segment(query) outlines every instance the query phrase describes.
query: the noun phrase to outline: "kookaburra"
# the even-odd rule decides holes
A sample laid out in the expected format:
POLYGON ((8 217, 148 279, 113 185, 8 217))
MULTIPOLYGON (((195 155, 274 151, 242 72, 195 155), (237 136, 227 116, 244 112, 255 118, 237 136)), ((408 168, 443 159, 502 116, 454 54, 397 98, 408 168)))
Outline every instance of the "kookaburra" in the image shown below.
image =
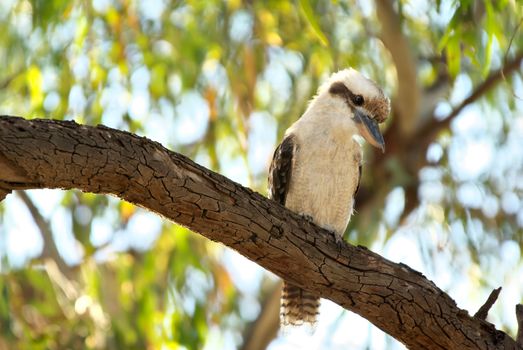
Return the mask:
MULTIPOLYGON (((338 240, 342 240, 343 235, 353 211, 354 196, 360 183, 362 158, 360 145, 352 136, 359 135, 372 145, 384 151, 384 140, 377 125, 386 119, 390 111, 390 102, 381 89, 372 81, 353 69, 345 69, 332 75, 326 83, 321 86, 305 112, 286 132, 283 140, 275 151, 269 171, 269 193, 271 198, 326 229, 334 232, 338 240)), ((281 324, 285 326, 316 322, 320 300, 316 295, 284 281, 281 302, 281 324)))

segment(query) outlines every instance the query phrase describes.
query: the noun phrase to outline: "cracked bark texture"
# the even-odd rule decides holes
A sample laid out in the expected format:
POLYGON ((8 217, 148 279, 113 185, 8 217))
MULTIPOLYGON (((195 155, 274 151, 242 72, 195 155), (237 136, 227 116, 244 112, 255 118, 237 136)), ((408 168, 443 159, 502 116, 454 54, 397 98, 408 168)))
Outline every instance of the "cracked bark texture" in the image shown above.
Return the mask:
POLYGON ((45 120, 28 120, 3 115, 0 119, 0 196, 16 189, 52 188, 77 189, 87 192, 111 194, 159 214, 208 238, 226 245, 290 282, 324 297, 360 315, 412 349, 519 349, 514 340, 488 322, 470 316, 467 311, 459 309, 452 299, 424 276, 405 265, 394 263, 364 248, 347 244, 339 249, 333 235, 306 221, 277 203, 195 163, 182 155, 169 151, 159 144, 142 137, 101 126, 95 127, 79 125, 73 122, 45 120))

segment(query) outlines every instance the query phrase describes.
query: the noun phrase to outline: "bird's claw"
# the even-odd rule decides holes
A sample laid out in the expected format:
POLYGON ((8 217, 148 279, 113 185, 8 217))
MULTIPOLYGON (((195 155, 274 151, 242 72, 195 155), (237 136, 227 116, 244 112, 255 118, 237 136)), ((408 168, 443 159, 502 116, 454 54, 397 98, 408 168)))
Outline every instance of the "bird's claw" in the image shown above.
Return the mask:
POLYGON ((307 221, 311 223, 315 222, 313 221, 313 217, 312 216, 308 214, 303 213, 299 215, 307 221))
POLYGON ((333 232, 335 239, 336 244, 339 250, 343 249, 346 243, 344 240, 342 235, 338 235, 337 233, 333 232))

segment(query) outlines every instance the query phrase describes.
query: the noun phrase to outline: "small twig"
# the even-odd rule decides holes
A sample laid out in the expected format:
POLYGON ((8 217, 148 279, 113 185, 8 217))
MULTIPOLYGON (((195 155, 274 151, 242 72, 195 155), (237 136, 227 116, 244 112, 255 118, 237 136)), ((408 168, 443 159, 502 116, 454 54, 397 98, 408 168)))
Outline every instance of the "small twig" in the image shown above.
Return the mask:
POLYGON ((476 87, 474 91, 457 106, 445 117, 440 121, 434 121, 434 123, 428 123, 418 134, 414 140, 429 140, 432 142, 437 134, 443 129, 448 127, 453 119, 460 114, 463 109, 476 101, 489 91, 499 83, 504 80, 506 76, 518 70, 523 60, 523 52, 519 52, 513 60, 506 63, 503 67, 496 71, 491 73, 483 82, 476 87))
POLYGON ((521 347, 523 347, 523 305, 521 304, 517 304, 516 307, 516 317, 518 325, 518 330, 516 339, 516 343, 521 347))
POLYGON ((486 301, 475 314, 474 317, 484 320, 486 320, 486 318, 490 309, 496 301, 499 295, 502 288, 503 287, 499 287, 499 288, 493 290, 486 301))
POLYGON ((514 30, 509 41, 509 43, 505 52, 504 57, 504 61, 505 65, 507 63, 509 51, 512 45, 514 39, 519 29, 519 28, 523 22, 523 17, 522 17, 514 29, 514 30))
POLYGON ((44 242, 43 250, 41 256, 43 259, 49 258, 54 260, 61 273, 71 279, 74 277, 73 268, 64 261, 53 238, 53 234, 49 223, 42 215, 31 199, 25 191, 17 191, 16 193, 18 196, 26 206, 40 232, 44 242))
MULTIPOLYGON (((523 22, 523 17, 522 17, 516 26, 513 32, 509 41, 509 43, 505 52, 504 59, 504 64, 506 64, 508 60, 508 55, 514 39, 520 27, 523 22)), ((516 99, 523 100, 522 98, 515 93, 514 89, 511 89, 512 94, 516 99)), ((501 71, 503 80, 507 80, 506 79, 503 72, 502 73, 501 71)))

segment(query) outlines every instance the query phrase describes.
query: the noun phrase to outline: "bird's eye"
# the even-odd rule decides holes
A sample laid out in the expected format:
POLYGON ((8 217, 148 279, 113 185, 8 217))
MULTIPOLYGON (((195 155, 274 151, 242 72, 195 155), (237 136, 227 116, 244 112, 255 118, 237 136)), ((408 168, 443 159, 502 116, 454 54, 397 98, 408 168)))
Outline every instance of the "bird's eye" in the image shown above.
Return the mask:
POLYGON ((358 106, 360 106, 364 104, 364 100, 363 96, 359 95, 355 95, 353 99, 353 103, 358 106))

